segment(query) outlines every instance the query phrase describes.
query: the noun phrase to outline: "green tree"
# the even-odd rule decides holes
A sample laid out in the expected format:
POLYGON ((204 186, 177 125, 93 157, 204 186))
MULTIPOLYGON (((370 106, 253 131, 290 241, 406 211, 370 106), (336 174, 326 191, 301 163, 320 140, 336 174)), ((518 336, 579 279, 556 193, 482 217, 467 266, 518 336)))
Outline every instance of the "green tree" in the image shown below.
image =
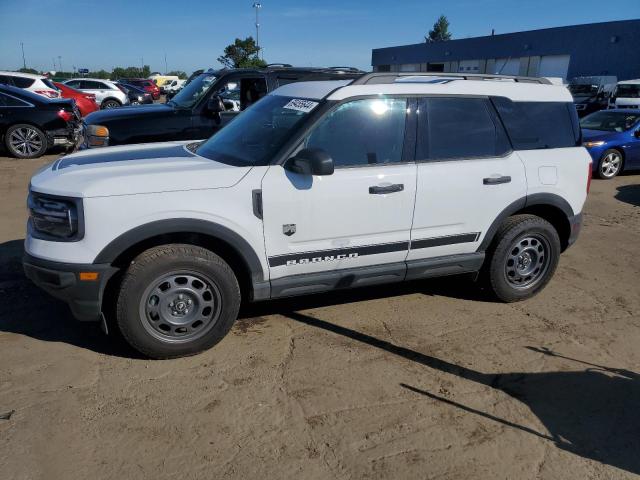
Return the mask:
POLYGON ((144 65, 142 68, 138 67, 130 66, 125 68, 121 67, 115 67, 111 73, 110 78, 114 80, 121 78, 146 78, 150 76, 151 72, 149 65, 144 65))
MULTIPOLYGON (((93 78, 106 79, 110 79, 111 77, 111 72, 109 72, 103 69, 96 71, 92 71, 87 74, 86 77, 93 78)), ((75 75, 78 76, 82 76, 80 75, 75 75)))
POLYGON ((450 40, 452 36, 449 30, 449 22, 445 15, 441 15, 438 19, 434 24, 432 30, 428 31, 428 36, 425 36, 425 41, 428 43, 433 43, 446 41, 450 40))
POLYGON ((171 71, 166 74, 166 75, 171 76, 178 76, 179 79, 187 79, 188 77, 188 75, 183 71, 179 71, 175 70, 177 71, 171 71))
POLYGON ((40 73, 36 70, 32 68, 21 68, 17 71, 23 73, 36 74, 40 73))
POLYGON ((243 40, 236 38, 234 43, 225 47, 223 56, 219 56, 217 60, 223 65, 228 68, 238 68, 261 67, 266 66, 266 62, 259 58, 260 47, 257 46, 253 37, 250 36, 243 40))

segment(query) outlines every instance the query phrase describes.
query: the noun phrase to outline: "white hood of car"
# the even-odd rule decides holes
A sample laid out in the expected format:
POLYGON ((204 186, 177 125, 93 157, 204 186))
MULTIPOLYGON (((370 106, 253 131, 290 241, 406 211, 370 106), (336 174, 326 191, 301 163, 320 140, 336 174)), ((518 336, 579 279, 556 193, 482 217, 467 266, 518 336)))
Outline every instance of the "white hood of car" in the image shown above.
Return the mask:
POLYGON ((226 188, 235 185, 250 171, 251 167, 230 166, 196 155, 186 148, 187 142, 168 142, 100 148, 82 151, 61 158, 34 175, 31 180, 31 186, 33 190, 54 195, 89 198, 95 197, 206 189, 226 188))

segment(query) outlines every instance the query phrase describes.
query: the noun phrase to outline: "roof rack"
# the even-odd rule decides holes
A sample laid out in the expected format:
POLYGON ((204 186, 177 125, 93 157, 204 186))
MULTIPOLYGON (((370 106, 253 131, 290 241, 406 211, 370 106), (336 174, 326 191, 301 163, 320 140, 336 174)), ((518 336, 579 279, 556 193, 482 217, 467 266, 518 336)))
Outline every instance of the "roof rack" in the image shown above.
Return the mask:
POLYGON ((327 67, 327 70, 348 71, 349 72, 361 72, 363 71, 359 69, 354 67, 344 66, 330 66, 332 67, 327 67))
POLYGON ((551 81, 545 78, 517 76, 482 74, 470 74, 439 72, 405 72, 401 73, 391 72, 374 72, 363 75, 352 82, 352 85, 381 84, 391 84, 404 77, 438 77, 459 80, 511 80, 515 82, 545 84, 552 85, 551 81))
POLYGON ((271 63, 266 65, 266 68, 275 67, 280 67, 289 68, 293 66, 291 64, 283 63, 271 63))

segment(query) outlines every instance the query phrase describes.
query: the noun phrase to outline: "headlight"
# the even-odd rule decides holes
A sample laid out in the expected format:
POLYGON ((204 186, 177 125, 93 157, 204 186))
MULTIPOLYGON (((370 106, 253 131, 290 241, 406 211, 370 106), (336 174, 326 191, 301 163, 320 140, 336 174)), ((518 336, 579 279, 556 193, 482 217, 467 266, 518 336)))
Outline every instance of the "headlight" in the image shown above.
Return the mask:
POLYGON ((99 125, 88 125, 85 131, 86 138, 86 144, 90 147, 101 147, 108 146, 109 140, 109 131, 107 127, 99 125))
POLYGON ((28 198, 29 220, 32 227, 32 235, 36 238, 55 241, 79 241, 83 236, 83 222, 82 203, 81 199, 66 197, 51 196, 30 191, 28 198))
POLYGON ((605 142, 603 141, 595 141, 591 142, 587 141, 588 142, 584 142, 583 145, 584 147, 589 148, 601 146, 605 144, 605 142))

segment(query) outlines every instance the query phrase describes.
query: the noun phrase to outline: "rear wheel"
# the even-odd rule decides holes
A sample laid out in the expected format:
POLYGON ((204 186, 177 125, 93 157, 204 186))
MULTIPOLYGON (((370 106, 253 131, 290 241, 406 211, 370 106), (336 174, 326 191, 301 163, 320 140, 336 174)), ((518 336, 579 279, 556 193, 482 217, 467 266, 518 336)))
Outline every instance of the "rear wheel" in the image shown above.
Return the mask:
POLYGON ((151 358, 170 358, 194 354, 207 349, 219 342, 227 333, 236 319, 240 304, 240 292, 237 280, 231 268, 218 256, 203 248, 191 245, 173 244, 150 249, 138 256, 129 267, 121 284, 117 305, 117 322, 122 335, 132 347, 151 358))
POLYGON ((599 178, 604 179, 611 179, 618 175, 622 171, 623 161, 622 154, 617 149, 608 149, 603 154, 599 162, 598 173, 599 178))
POLYGON ((557 232, 551 224, 540 217, 526 214, 509 217, 497 232, 485 266, 485 275, 489 287, 496 297, 505 302, 514 302, 531 297, 544 288, 553 275, 557 266, 561 249, 560 240, 557 232))
POLYGON ((41 156, 47 151, 47 139, 45 134, 38 128, 32 125, 24 124, 18 124, 9 128, 5 135, 5 144, 7 149, 12 156, 19 158, 36 158, 41 156))
POLYGON ((102 109, 106 109, 117 108, 121 106, 120 102, 116 100, 110 99, 103 101, 101 107, 102 109))

